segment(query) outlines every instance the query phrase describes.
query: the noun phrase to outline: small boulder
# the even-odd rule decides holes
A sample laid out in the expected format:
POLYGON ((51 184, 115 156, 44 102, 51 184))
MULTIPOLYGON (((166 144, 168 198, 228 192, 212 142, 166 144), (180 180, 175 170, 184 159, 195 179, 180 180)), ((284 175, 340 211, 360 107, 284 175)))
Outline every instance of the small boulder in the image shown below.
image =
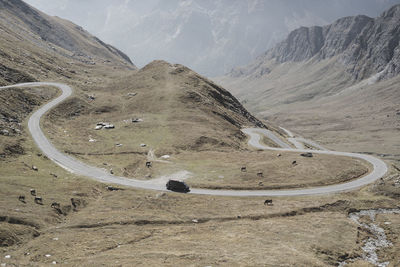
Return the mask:
POLYGON ((0 131, 0 134, 5 136, 9 136, 9 131, 5 129, 4 129, 0 131))

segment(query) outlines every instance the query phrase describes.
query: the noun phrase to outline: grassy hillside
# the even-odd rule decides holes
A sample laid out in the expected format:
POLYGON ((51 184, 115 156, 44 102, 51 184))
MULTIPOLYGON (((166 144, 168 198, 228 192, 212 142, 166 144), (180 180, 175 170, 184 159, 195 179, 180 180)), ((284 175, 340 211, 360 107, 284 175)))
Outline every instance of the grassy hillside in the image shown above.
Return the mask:
POLYGON ((367 172, 366 165, 345 159, 329 157, 325 160, 318 158, 302 161, 299 153, 289 153, 280 159, 274 152, 261 154, 248 148, 246 136, 240 131, 244 127, 267 127, 274 131, 274 126, 266 126, 248 113, 230 93, 185 67, 161 61, 155 61, 133 74, 100 87, 96 86, 86 92, 96 98, 90 102, 77 96, 61 105, 49 114, 44 126, 51 140, 63 151, 90 163, 109 170, 118 175, 132 177, 139 179, 154 179, 163 184, 170 178, 187 179, 192 185, 213 188, 234 188, 238 189, 253 188, 257 189, 302 187, 315 185, 328 184, 355 178, 367 172), (97 122, 106 122, 115 125, 114 129, 95 130, 97 122), (241 165, 253 166, 247 175, 240 174, 241 165), (268 157, 270 165, 252 164, 268 157), (291 163, 295 159, 301 164, 297 168, 293 168, 291 163), (273 166, 278 169, 283 168, 283 172, 278 172, 267 170, 273 166), (145 168, 146 161, 153 161, 153 168, 145 168), (265 177, 261 178, 257 177, 257 171, 265 171, 265 177), (337 171, 338 165, 342 165, 342 171, 337 171), (131 121, 140 118, 139 122, 131 121), (321 175, 325 178, 318 180, 321 175))
MULTIPOLYGON (((283 265, 330 266, 362 255, 361 245, 374 234, 354 223, 347 214, 362 209, 397 207, 399 198, 399 166, 390 168, 390 173, 384 180, 358 191, 325 196, 286 198, 273 197, 273 206, 264 205, 265 198, 235 198, 159 192, 120 187, 110 190, 107 186, 73 174, 56 165, 39 151, 27 130, 27 119, 32 112, 58 94, 54 88, 0 89, 0 247, 0 265, 21 266, 60 264, 64 266, 156 265, 173 266, 200 265, 204 266, 283 265), (34 202, 30 189, 43 199, 43 205, 34 202)), ((21 81, 58 81, 71 85, 75 90, 72 97, 48 113, 41 123, 47 136, 60 150, 81 160, 129 177, 151 179, 164 184, 170 178, 187 178, 190 185, 211 188, 282 188, 305 187, 335 183, 355 178, 369 170, 363 162, 340 157, 322 157, 305 158, 296 153, 276 153, 252 150, 240 130, 244 126, 268 127, 284 139, 284 134, 269 122, 264 124, 247 112, 231 94, 207 79, 182 66, 156 61, 138 71, 119 57, 108 61, 105 55, 90 56, 94 62, 72 56, 68 49, 40 39, 24 20, 9 8, 0 10, 0 30, 1 84, 9 84, 21 81), (115 124, 115 129, 94 130, 99 121, 115 124), (144 167, 147 160, 154 162, 151 169, 144 167), (239 169, 245 164, 249 171, 243 174, 239 169), (256 176, 262 170, 264 177, 256 176), (143 120, 134 123, 135 117, 143 120)), ((387 260, 395 265, 399 262, 398 243, 398 216, 387 214, 376 217, 393 246, 378 251, 380 260, 387 260)), ((94 43, 90 36, 79 46, 89 54, 94 52, 88 46, 94 43)), ((21 2, 0 0, 2 6, 21 2)), ((40 22, 35 22, 37 32, 44 27, 40 22)), ((369 223, 369 216, 362 219, 369 223)))
POLYGON ((44 80, 65 78, 69 79, 88 76, 93 66, 97 69, 104 68, 108 71, 115 69, 136 69, 129 59, 120 51, 104 43, 73 23, 55 17, 51 17, 39 11, 32 8, 20 0, 1 0, 0 5, 0 54, 1 58, 0 69, 0 85, 13 83, 34 81, 38 79, 44 80))
POLYGON ((400 127, 400 117, 398 85, 399 77, 378 81, 374 77, 361 81, 354 81, 337 60, 333 59, 320 61, 312 60, 305 62, 289 62, 281 64, 271 61, 265 64, 272 70, 269 74, 261 77, 250 76, 242 77, 225 77, 218 81, 235 94, 247 108, 262 118, 283 126, 306 137, 311 138, 329 147, 339 150, 376 153, 398 158, 400 151, 397 138, 400 127))
POLYGON ((340 150, 368 152, 387 155, 392 158, 399 158, 400 150, 397 138, 400 127, 400 109, 398 105, 400 98, 398 87, 399 75, 399 37, 400 5, 396 5, 375 18, 360 16, 342 18, 331 24, 321 27, 302 27, 290 33, 286 39, 247 66, 235 69, 228 75, 217 80, 242 101, 249 110, 261 118, 270 120, 306 136, 311 137, 330 147, 340 150))

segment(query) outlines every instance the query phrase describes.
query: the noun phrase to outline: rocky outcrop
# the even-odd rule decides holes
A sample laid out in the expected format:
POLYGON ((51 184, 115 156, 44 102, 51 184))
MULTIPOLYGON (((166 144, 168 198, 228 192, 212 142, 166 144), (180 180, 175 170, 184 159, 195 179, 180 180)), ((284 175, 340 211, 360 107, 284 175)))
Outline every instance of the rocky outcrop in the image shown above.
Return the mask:
MULTIPOLYGON (((311 59, 322 60, 338 56, 339 62, 345 65, 347 71, 352 74, 356 80, 361 80, 377 73, 381 73, 380 77, 385 77, 389 78, 400 74, 400 5, 396 5, 391 8, 375 19, 363 15, 358 16, 341 18, 332 24, 321 27, 302 27, 291 32, 286 39, 268 51, 257 60, 258 64, 252 64, 253 68, 251 72, 261 72, 256 66, 262 66, 261 63, 270 60, 274 60, 280 63, 306 61, 311 59)), ((249 70, 237 69, 231 75, 236 76, 242 74, 248 74, 249 70)))
MULTIPOLYGON (((21 71, 11 68, 8 67, 0 63, 0 79, 2 79, 7 82, 12 83, 16 83, 33 82, 37 80, 31 76, 21 71)), ((0 81, 0 86, 3 85, 0 81)))
POLYGON ((302 27, 291 32, 287 38, 287 39, 282 42, 272 49, 267 53, 267 59, 275 59, 281 63, 289 61, 303 61, 309 59, 315 55, 320 51, 324 44, 324 35, 323 28, 318 26, 309 28, 306 27, 302 27))

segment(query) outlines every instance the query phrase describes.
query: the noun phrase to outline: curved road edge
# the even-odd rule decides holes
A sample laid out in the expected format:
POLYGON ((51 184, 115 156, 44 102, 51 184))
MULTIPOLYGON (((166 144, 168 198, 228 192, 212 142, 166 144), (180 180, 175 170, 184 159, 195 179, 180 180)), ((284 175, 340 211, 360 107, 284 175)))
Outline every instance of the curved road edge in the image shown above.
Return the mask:
MULTIPOLYGON (((326 194, 354 190, 371 183, 384 176, 387 171, 387 166, 383 161, 374 157, 367 155, 347 152, 327 151, 296 149, 291 148, 285 143, 278 139, 284 144, 284 148, 273 148, 260 144, 261 135, 265 135, 273 140, 278 138, 273 133, 265 129, 251 128, 241 130, 250 137, 248 143, 255 148, 269 150, 295 152, 310 152, 318 154, 325 154, 351 157, 365 160, 373 166, 373 171, 361 178, 345 183, 321 187, 303 189, 281 190, 223 190, 191 189, 191 194, 197 194, 223 196, 238 196, 242 197, 251 196, 290 196, 311 195, 326 194)), ((45 136, 40 127, 40 119, 46 112, 62 102, 72 94, 72 88, 67 85, 59 83, 39 82, 37 83, 27 83, 1 87, 0 89, 19 87, 28 87, 51 86, 57 87, 62 91, 61 95, 40 108, 29 118, 28 127, 33 139, 39 148, 47 157, 63 168, 75 174, 88 177, 100 182, 116 184, 138 188, 163 191, 167 191, 164 185, 154 184, 150 181, 143 181, 122 177, 115 176, 102 169, 88 165, 76 159, 66 155, 57 150, 51 142, 45 136)))

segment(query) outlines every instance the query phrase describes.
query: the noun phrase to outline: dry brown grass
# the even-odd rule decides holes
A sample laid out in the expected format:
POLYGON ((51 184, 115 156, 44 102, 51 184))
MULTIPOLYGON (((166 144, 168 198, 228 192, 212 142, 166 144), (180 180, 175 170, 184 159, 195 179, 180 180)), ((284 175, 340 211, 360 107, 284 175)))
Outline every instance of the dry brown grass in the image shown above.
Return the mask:
POLYGON ((275 265, 293 264, 326 266, 334 264, 344 255, 355 256, 360 254, 357 242, 357 226, 347 218, 346 211, 352 208, 364 208, 372 205, 383 207, 393 206, 393 201, 380 197, 373 197, 367 192, 353 193, 314 197, 273 198, 274 206, 264 206, 264 198, 241 198, 201 196, 130 189, 110 192, 102 185, 67 173, 44 158, 32 154, 5 162, 0 162, 3 172, 0 177, 2 186, 0 190, 2 213, 13 219, 1 223, 1 238, 17 237, 15 246, 0 248, 0 261, 17 265, 48 264, 54 261, 67 266, 92 265, 196 265, 249 266, 270 264, 275 265), (57 201, 63 206, 69 206, 71 197, 82 199, 87 204, 76 211, 70 210, 66 216, 57 214, 50 206, 50 202, 57 201), (44 206, 34 204, 28 191, 35 187, 44 200, 44 206), (39 171, 35 173, 21 162, 38 165, 39 171), (19 202, 17 198, 21 193, 27 196, 26 204, 19 202), (50 172, 58 174, 58 178, 51 177, 50 172), (5 255, 11 255, 11 260, 4 259, 5 255), (18 168, 17 176, 14 168, 11 163, 18 168))
POLYGON ((324 185, 347 181, 358 177, 366 173, 367 169, 361 162, 344 158, 317 156, 311 159, 305 159, 297 154, 286 153, 284 157, 278 158, 274 152, 261 153, 248 151, 247 140, 240 130, 241 126, 251 126, 251 120, 218 102, 216 96, 209 96, 213 89, 207 81, 188 69, 178 65, 170 65, 165 62, 154 62, 132 75, 86 90, 87 94, 93 94, 97 98, 93 101, 84 100, 81 90, 77 90, 77 98, 62 105, 49 114, 44 126, 51 140, 63 151, 99 167, 110 169, 117 175, 133 177, 139 179, 149 179, 172 174, 184 170, 193 173, 188 183, 196 187, 245 189, 291 188, 324 185), (145 168, 145 163, 148 159, 147 154, 152 149, 156 156, 171 155, 169 163, 154 162, 151 169, 145 168), (116 128, 111 130, 94 130, 96 123, 101 121, 113 123, 116 128), (249 173, 243 174, 238 171, 242 165, 249 165, 249 173), (141 118, 144 122, 132 123, 131 118, 141 118), (259 171, 264 172, 264 177, 256 177, 259 171), (217 111, 221 114, 227 114, 225 118, 213 113, 217 111), (295 166, 291 165, 294 160, 299 163, 295 166), (129 93, 136 93, 136 96, 128 96, 129 93), (92 138, 97 142, 88 142, 92 138), (140 144, 147 144, 142 148, 140 144), (122 144, 121 148, 115 145, 122 144))
POLYGON ((350 160, 345 157, 334 157, 314 154, 314 158, 304 158, 298 153, 280 153, 280 157, 277 156, 277 152, 269 151, 260 151, 256 152, 233 152, 229 153, 217 152, 201 152, 194 154, 184 153, 177 155, 175 160, 180 168, 192 172, 194 176, 188 180, 188 184, 194 187, 226 189, 271 189, 300 188, 326 185, 339 183, 353 179, 365 174, 368 170, 367 166, 362 162, 357 160, 350 160), (247 168, 246 172, 241 171, 242 165, 247 168), (291 163, 296 160, 296 164, 291 163))
MULTIPOLYGON (((350 208, 391 207, 395 202, 386 197, 374 196, 366 190, 344 194, 313 197, 273 198, 274 206, 264 206, 264 198, 241 198, 200 196, 187 194, 169 193, 123 188, 119 191, 108 192, 104 185, 70 174, 42 156, 38 156, 33 142, 27 140, 24 144, 26 155, 1 161, 0 188, 1 217, 6 215, 6 220, 0 223, 0 235, 2 242, 14 242, 13 246, 0 247, 0 262, 22 266, 31 264, 44 265, 54 261, 66 266, 93 265, 203 265, 242 266, 292 264, 326 266, 334 264, 344 255, 356 256, 360 253, 357 241, 357 225, 347 218, 347 212, 350 208), (50 207, 51 202, 58 202, 65 208, 71 205, 71 197, 80 199, 84 204, 75 211, 71 209, 63 216, 50 207), (35 204, 28 191, 34 187, 45 202, 43 206, 35 204), (26 195, 26 203, 18 202, 18 195, 26 195), (35 172, 31 168, 35 164, 40 171, 35 172), (11 255, 11 259, 5 259, 5 255, 11 255), (57 174, 57 179, 49 173, 57 174)), ((388 230, 394 239, 397 233, 394 228, 388 230)))
MULTIPOLYGON (((40 154, 27 132, 25 119, 20 144, 25 154, 0 160, 0 262, 18 266, 31 265, 43 266, 55 261, 64 266, 157 265, 178 266, 197 265, 228 266, 281 265, 332 266, 347 253, 351 256, 360 254, 360 245, 357 241, 357 226, 346 216, 350 208, 393 207, 397 202, 388 196, 383 196, 380 187, 368 188, 355 192, 315 197, 273 198, 274 206, 264 206, 264 198, 243 198, 200 196, 188 194, 164 193, 126 188, 111 192, 102 184, 68 173, 40 154), (28 192, 34 187, 43 198, 44 205, 36 205, 28 192), (64 214, 59 214, 49 206, 53 202, 60 202, 64 214), (70 198, 78 199, 83 203, 74 210, 70 198), (26 195, 26 203, 18 202, 18 195, 26 195), (39 171, 32 171, 32 165, 38 166, 39 171)), ((183 76, 151 68, 140 72, 127 72, 117 67, 104 65, 88 66, 78 63, 70 64, 59 58, 33 49, 22 43, 20 47, 32 53, 28 60, 19 54, 12 39, 1 43, 3 50, 18 60, 8 62, 15 68, 22 66, 21 61, 28 65, 23 70, 41 80, 57 80, 76 87, 75 100, 53 111, 44 122, 45 132, 60 149, 72 151, 75 156, 92 164, 114 168, 118 175, 128 165, 128 174, 144 176, 148 170, 141 170, 149 148, 154 149, 157 157, 170 153, 173 164, 156 163, 151 171, 154 177, 177 167, 189 168, 200 176, 218 167, 220 172, 226 174, 227 184, 248 182, 250 186, 253 169, 285 166, 293 159, 298 160, 298 155, 284 153, 279 161, 273 154, 271 161, 256 163, 259 157, 269 156, 269 152, 249 151, 245 139, 232 124, 222 120, 220 115, 212 115, 187 97, 197 82, 201 93, 205 82, 192 73, 184 70, 183 76), (242 165, 242 156, 255 161, 249 164, 249 177, 236 176, 236 169, 242 165), (108 121, 116 125, 116 130, 93 131, 96 121, 108 121), (135 125, 122 122, 132 117, 143 117, 145 122, 135 125), (89 134, 99 142, 93 144, 88 142, 89 134), (132 91, 138 92, 137 96, 129 98, 125 96, 132 91), (96 101, 90 102, 87 96, 95 93, 96 101), (222 161, 217 166, 206 158, 222 161), (116 142, 124 144, 119 148, 114 147, 116 142), (148 147, 140 148, 140 143, 147 143, 148 147), (172 74, 175 79, 164 79, 172 74)), ((300 164, 294 168, 303 169, 305 182, 312 170, 331 173, 341 163, 346 167, 354 163, 338 159, 332 160, 318 156, 312 159, 299 159, 300 164)), ((398 230, 393 223, 387 230, 395 241, 398 230)), ((386 253, 396 258, 399 252, 394 249, 386 253)), ((243 123, 243 116, 234 119, 243 123)), ((213 102, 210 110, 217 111, 213 102)), ((16 138, 12 137, 6 142, 14 142, 16 138)), ((384 218, 394 222, 397 218, 384 218)), ((290 176, 285 177, 290 185, 290 176)))
POLYGON ((400 157, 400 146, 398 140, 400 125, 400 114, 398 116, 400 96, 398 88, 399 77, 373 83, 364 81, 357 83, 345 72, 344 67, 333 58, 328 60, 278 64, 271 62, 266 63, 273 72, 262 77, 254 77, 234 78, 226 77, 218 80, 226 88, 242 101, 245 107, 261 118, 271 121, 305 137, 316 141, 325 146, 338 151, 369 152, 376 154, 382 154, 391 159, 400 157))

